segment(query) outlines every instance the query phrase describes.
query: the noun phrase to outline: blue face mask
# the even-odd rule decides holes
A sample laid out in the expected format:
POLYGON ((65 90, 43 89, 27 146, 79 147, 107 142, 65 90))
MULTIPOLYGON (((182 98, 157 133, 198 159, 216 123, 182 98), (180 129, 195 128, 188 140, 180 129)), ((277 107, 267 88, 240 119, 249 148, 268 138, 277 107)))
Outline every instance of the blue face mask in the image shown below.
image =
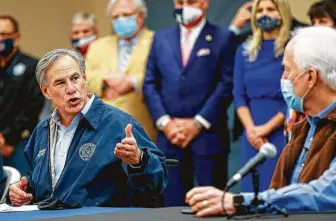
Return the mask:
POLYGON ((126 38, 132 36, 138 29, 138 25, 136 21, 136 17, 134 14, 133 16, 123 17, 121 17, 117 19, 113 22, 113 26, 114 32, 118 35, 123 38, 126 38))
MULTIPOLYGON (((293 85, 292 81, 291 81, 287 79, 281 79, 281 89, 284 99, 289 107, 294 110, 299 112, 304 113, 304 110, 303 105, 305 96, 309 93, 310 89, 308 89, 308 90, 303 97, 299 97, 295 94, 293 85)), ((304 73, 293 80, 294 81, 301 77, 304 73)))
POLYGON ((13 51, 14 47, 14 40, 10 38, 2 41, 0 41, 0 56, 6 57, 7 56, 13 51))
POLYGON ((281 23, 280 19, 276 18, 273 18, 266 15, 263 15, 263 16, 258 19, 257 18, 256 25, 263 31, 271 31, 273 30, 281 24, 281 23))

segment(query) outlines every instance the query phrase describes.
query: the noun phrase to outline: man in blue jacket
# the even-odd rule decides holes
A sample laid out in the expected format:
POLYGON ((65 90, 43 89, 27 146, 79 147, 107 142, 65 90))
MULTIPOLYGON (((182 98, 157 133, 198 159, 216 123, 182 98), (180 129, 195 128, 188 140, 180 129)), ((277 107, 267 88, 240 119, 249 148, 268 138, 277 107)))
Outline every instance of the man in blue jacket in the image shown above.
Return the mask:
POLYGON ((31 167, 31 172, 28 177, 22 177, 21 181, 11 186, 9 194, 12 204, 18 206, 48 199, 59 200, 69 205, 79 204, 83 206, 97 206, 102 205, 119 206, 127 206, 131 204, 130 200, 133 193, 148 192, 154 195, 162 192, 167 182, 167 174, 164 156, 149 139, 140 125, 129 115, 114 107, 104 104, 99 98, 92 94, 87 94, 87 84, 85 72, 85 60, 76 52, 64 49, 56 49, 46 54, 39 62, 36 69, 36 77, 42 92, 46 98, 51 100, 57 107, 51 116, 42 121, 35 129, 25 150, 26 155, 31 167))
POLYGON ((143 93, 152 117, 160 131, 158 137, 158 145, 163 151, 166 157, 178 159, 181 163, 181 167, 169 168, 169 183, 164 195, 166 206, 173 206, 184 205, 185 194, 193 185, 193 174, 196 173, 196 179, 199 185, 213 185, 219 188, 223 188, 226 180, 227 168, 227 155, 229 151, 229 141, 226 112, 232 98, 232 74, 233 58, 232 51, 227 49, 227 40, 221 28, 211 24, 206 20, 205 15, 209 5, 208 0, 175 0, 175 17, 179 25, 156 33, 148 60, 147 69, 143 87, 143 93))

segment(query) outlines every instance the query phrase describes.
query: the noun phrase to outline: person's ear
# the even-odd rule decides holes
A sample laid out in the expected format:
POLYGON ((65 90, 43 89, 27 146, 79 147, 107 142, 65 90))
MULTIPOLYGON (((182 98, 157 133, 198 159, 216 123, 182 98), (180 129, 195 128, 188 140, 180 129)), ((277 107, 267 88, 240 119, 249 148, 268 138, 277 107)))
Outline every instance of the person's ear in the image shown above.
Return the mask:
POLYGON ((14 37, 14 47, 17 48, 19 47, 19 43, 21 36, 22 35, 18 32, 17 32, 14 37))
POLYGON ((44 85, 40 85, 40 88, 42 93, 47 99, 51 100, 51 98, 48 86, 44 85))
POLYGON ((208 10, 210 2, 209 4, 209 0, 202 0, 202 8, 204 12, 204 13, 208 10))
POLYGON ((308 76, 309 74, 308 81, 308 87, 311 88, 316 85, 319 76, 318 75, 318 71, 314 68, 309 68, 308 71, 308 76))
POLYGON ((87 86, 88 82, 87 77, 85 73, 83 74, 82 74, 84 81, 85 79, 85 83, 87 86))
POLYGON ((137 23, 139 26, 139 28, 142 28, 145 24, 145 14, 142 12, 140 12, 136 18, 137 23))

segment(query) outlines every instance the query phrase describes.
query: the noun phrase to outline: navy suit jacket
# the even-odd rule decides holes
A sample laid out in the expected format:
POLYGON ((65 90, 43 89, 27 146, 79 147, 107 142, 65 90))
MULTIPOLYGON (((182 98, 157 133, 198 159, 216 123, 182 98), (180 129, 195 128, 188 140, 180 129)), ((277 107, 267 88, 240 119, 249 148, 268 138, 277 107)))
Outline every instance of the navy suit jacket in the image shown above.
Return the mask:
POLYGON ((191 118, 199 114, 209 122, 212 126, 208 132, 227 134, 227 121, 226 110, 232 100, 232 72, 234 56, 232 54, 232 50, 227 50, 228 44, 228 36, 221 28, 207 22, 196 41, 188 62, 185 68, 182 63, 180 40, 180 30, 179 26, 160 31, 155 34, 148 60, 146 73, 143 86, 143 92, 147 106, 154 121, 156 121, 162 116, 167 114, 173 117, 191 118), (200 56, 199 50, 210 51, 209 55, 200 56))

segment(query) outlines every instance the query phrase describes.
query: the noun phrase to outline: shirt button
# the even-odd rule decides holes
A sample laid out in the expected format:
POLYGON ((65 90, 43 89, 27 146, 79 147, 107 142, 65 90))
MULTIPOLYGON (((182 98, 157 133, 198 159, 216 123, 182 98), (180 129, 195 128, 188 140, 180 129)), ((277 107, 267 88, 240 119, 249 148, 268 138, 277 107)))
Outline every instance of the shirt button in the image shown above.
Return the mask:
POLYGON ((312 139, 314 138, 310 138, 310 141, 314 140, 312 139))
POLYGON ((304 163, 303 162, 302 167, 304 167, 304 163))

